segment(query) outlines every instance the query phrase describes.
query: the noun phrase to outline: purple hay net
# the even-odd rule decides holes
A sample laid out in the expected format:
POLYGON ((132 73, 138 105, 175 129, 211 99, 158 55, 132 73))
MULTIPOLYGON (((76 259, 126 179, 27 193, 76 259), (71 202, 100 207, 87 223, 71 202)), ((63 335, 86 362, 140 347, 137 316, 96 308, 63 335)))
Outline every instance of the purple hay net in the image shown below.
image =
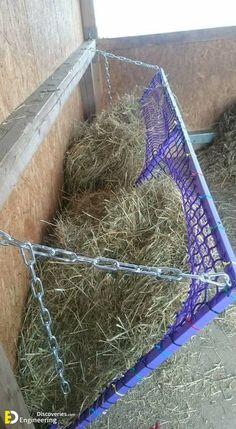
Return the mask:
POLYGON ((194 280, 190 286, 188 297, 181 310, 177 313, 175 321, 159 343, 155 344, 151 350, 139 359, 133 367, 126 371, 120 379, 113 380, 104 390, 94 403, 88 408, 70 425, 68 429, 86 429, 92 421, 104 413, 142 380, 158 367, 192 337, 232 303, 236 301, 236 294, 233 289, 236 285, 236 265, 235 256, 221 222, 190 141, 179 111, 163 71, 161 69, 155 76, 141 98, 141 104, 146 130, 146 157, 144 166, 136 182, 140 186, 145 180, 149 180, 164 172, 170 175, 181 192, 187 228, 189 264, 191 272, 198 273, 221 270, 223 268, 230 278, 232 285, 220 291, 216 288, 210 290, 208 285, 194 280))
MULTIPOLYGON (((194 152, 177 106, 163 71, 161 69, 155 76, 141 98, 140 103, 146 130, 146 153, 144 166, 135 184, 140 186, 145 180, 149 180, 163 172, 171 176, 181 193, 187 229, 188 251, 189 268, 191 273, 205 273, 211 271, 219 271, 230 265, 229 253, 232 258, 231 248, 221 223, 194 152), (209 209, 209 204, 214 211, 209 209)), ((181 310, 177 313, 175 323, 169 327, 167 334, 171 334, 188 319, 193 317, 195 313, 215 295, 219 292, 218 288, 209 289, 208 284, 193 280, 190 286, 188 296, 181 310)), ((230 266, 228 272, 234 282, 235 274, 230 266)))

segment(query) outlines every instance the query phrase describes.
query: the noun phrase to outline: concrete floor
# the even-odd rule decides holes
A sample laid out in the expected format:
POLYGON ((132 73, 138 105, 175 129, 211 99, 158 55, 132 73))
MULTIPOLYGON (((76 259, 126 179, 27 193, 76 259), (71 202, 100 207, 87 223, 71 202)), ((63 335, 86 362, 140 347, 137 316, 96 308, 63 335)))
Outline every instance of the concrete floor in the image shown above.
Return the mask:
MULTIPOLYGON (((184 347, 167 363, 154 372, 152 376, 141 383, 124 398, 111 408, 107 413, 90 426, 94 429, 147 429, 159 419, 162 429, 193 429, 197 428, 218 429, 236 429, 236 365, 235 361, 236 345, 236 333, 229 337, 229 328, 226 318, 220 322, 215 322, 201 334, 195 337, 184 347)), ((236 307, 231 312, 230 317, 236 316, 236 307)))

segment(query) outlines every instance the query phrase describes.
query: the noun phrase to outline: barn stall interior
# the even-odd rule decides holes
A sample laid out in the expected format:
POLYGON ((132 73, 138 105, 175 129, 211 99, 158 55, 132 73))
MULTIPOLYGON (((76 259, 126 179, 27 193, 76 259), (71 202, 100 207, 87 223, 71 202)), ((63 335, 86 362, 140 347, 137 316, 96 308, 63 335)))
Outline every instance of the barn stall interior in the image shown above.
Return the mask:
POLYGON ((235 256, 233 250, 236 240, 235 162, 236 118, 235 104, 236 27, 110 39, 98 39, 92 0, 66 1, 3 1, 1 5, 1 59, 0 162, 1 184, 0 243, 2 311, 0 317, 1 358, 0 375, 1 425, 6 428, 17 412, 17 427, 115 428, 147 429, 152 425, 163 428, 234 428, 236 416, 235 320, 235 256))

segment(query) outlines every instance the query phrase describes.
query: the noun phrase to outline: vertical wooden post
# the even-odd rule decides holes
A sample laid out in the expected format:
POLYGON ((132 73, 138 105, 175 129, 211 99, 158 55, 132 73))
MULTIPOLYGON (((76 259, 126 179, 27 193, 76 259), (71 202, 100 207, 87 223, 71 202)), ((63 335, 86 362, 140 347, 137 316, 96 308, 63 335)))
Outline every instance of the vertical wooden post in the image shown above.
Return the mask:
MULTIPOLYGON (((6 356, 0 343, 0 429, 5 428, 10 426, 5 426, 4 422, 5 412, 7 410, 12 410, 18 413, 19 416, 25 418, 30 418, 30 416, 26 406, 21 392, 16 381, 16 379, 6 356)), ((33 424, 23 423, 18 422, 12 426, 16 429, 33 429, 35 428, 33 424)))
POLYGON ((97 39, 97 32, 95 16, 94 8, 94 4, 93 0, 80 0, 81 15, 82 19, 83 29, 83 33, 85 41, 89 39, 97 39))
MULTIPOLYGON (((94 67, 96 67, 96 59, 94 64, 90 64, 85 74, 81 80, 80 85, 84 116, 84 119, 87 120, 91 119, 96 112, 96 104, 94 84, 94 67)), ((83 27, 83 33, 85 41, 91 39, 97 39, 97 33, 95 17, 94 6, 93 0, 80 0, 81 15, 83 27)))

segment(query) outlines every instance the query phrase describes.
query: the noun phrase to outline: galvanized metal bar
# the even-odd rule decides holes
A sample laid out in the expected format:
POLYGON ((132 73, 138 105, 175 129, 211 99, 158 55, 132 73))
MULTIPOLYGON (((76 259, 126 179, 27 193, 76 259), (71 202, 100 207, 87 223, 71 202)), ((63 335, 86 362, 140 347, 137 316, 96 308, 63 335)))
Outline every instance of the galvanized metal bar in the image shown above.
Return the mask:
POLYGON ((189 137, 191 142, 193 146, 196 150, 200 148, 208 145, 211 144, 216 136, 216 133, 213 131, 209 131, 205 130, 207 131, 201 131, 189 132, 189 137))

